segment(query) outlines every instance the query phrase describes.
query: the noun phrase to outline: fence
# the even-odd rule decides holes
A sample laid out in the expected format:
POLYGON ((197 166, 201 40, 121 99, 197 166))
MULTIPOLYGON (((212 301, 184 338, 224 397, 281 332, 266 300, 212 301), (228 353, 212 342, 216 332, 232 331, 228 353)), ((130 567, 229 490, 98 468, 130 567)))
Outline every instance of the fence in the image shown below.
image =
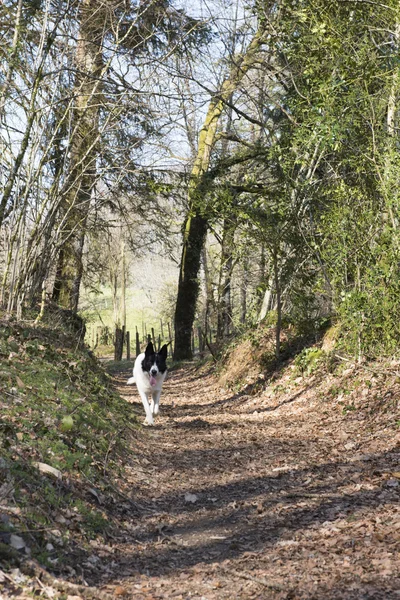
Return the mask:
MULTIPOLYGON (((100 343, 109 346, 114 345, 114 361, 122 361, 125 353, 126 360, 130 361, 132 356, 135 357, 142 352, 144 347, 151 341, 155 349, 159 351, 162 345, 166 343, 169 345, 169 353, 173 356, 173 347, 174 341, 171 323, 164 323, 160 319, 160 327, 157 332, 154 327, 147 328, 147 324, 143 323, 140 329, 136 325, 134 335, 129 331, 125 331, 124 327, 115 329, 114 335, 112 335, 110 328, 105 326, 94 326, 89 335, 89 344, 95 349, 100 343)), ((192 354, 203 353, 207 344, 204 333, 201 327, 197 327, 192 329, 192 354)))
MULTIPOLYGON (((167 327, 163 326, 165 325, 161 319, 160 321, 160 330, 156 333, 155 328, 151 327, 148 331, 146 323, 142 323, 142 335, 141 335, 137 326, 135 326, 134 347, 135 345, 135 356, 141 353, 142 347, 152 342, 155 349, 159 351, 162 345, 166 343, 169 344, 171 354, 173 354, 173 341, 171 324, 167 322, 167 327)), ((133 346, 133 339, 131 336, 130 331, 125 331, 125 327, 121 328, 116 328, 114 340, 114 360, 119 361, 123 360, 124 346, 126 350, 126 359, 131 360, 131 343, 133 346)))

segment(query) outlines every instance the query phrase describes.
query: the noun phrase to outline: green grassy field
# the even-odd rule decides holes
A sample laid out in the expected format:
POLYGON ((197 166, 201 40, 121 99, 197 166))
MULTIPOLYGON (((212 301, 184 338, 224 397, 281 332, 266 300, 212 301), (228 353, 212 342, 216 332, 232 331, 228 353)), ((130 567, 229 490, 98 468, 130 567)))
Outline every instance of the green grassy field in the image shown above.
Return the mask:
MULTIPOLYGON (((139 333, 142 346, 147 334, 151 334, 151 329, 154 328, 156 340, 161 333, 164 341, 169 341, 168 323, 172 323, 175 304, 176 292, 179 274, 176 262, 163 255, 150 254, 139 257, 132 256, 129 262, 129 272, 127 276, 126 299, 126 329, 130 332, 132 353, 134 356, 136 327, 139 333)), ((80 307, 80 314, 85 318, 87 331, 85 342, 92 348, 96 345, 96 335, 99 335, 99 343, 95 353, 100 354, 100 345, 105 341, 100 339, 102 331, 107 327, 111 338, 108 342, 108 355, 113 353, 112 338, 115 332, 116 319, 122 326, 121 293, 120 281, 118 281, 117 300, 117 314, 115 316, 112 286, 107 284, 100 287, 95 291, 88 289, 82 289, 80 307)))
MULTIPOLYGON (((126 293, 126 328, 130 332, 133 348, 137 328, 142 344, 146 335, 151 333, 153 327, 157 339, 160 334, 163 340, 169 340, 168 321, 171 325, 171 319, 163 305, 162 299, 157 299, 142 289, 136 289, 130 286, 126 293)), ((91 293, 85 294, 81 314, 85 318, 87 327, 86 342, 90 347, 94 347, 96 340, 96 334, 101 335, 101 328, 107 327, 112 335, 115 329, 115 319, 112 294, 111 290, 104 288, 100 294, 95 295, 91 293)), ((118 315, 120 319, 121 311, 119 310, 118 315)))

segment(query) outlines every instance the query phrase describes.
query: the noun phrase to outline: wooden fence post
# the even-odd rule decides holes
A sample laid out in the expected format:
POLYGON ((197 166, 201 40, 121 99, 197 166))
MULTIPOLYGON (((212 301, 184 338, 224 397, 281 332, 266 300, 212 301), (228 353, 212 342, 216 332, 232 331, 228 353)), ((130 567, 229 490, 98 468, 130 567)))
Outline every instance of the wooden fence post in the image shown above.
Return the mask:
POLYGON ((119 328, 116 328, 115 333, 114 357, 115 362, 116 361, 121 361, 122 359, 123 347, 123 330, 119 328))
POLYGON ((137 356, 141 353, 140 350, 140 338, 138 329, 136 326, 136 356, 137 356))

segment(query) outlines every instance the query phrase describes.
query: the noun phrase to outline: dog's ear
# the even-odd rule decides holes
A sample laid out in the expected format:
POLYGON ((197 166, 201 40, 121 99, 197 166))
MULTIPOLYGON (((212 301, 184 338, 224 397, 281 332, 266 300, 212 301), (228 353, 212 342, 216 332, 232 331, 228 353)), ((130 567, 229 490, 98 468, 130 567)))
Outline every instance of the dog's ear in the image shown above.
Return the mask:
POLYGON ((168 351, 167 344, 166 344, 164 345, 163 345, 158 354, 162 356, 165 360, 166 359, 168 355, 168 351))
POLYGON ((145 351, 145 355, 150 355, 154 354, 154 351, 152 342, 149 342, 147 346, 145 351))

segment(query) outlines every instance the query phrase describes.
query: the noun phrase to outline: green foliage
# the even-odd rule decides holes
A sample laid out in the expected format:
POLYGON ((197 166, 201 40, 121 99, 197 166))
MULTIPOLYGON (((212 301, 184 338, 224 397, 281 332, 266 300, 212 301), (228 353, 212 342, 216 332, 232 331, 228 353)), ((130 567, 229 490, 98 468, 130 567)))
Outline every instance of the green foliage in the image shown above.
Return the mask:
POLYGON ((62 536, 69 536, 72 530, 87 540, 105 532, 108 524, 107 516, 93 506, 93 495, 88 502, 87 495, 109 491, 113 478, 123 472, 132 430, 136 428, 136 421, 130 405, 120 398, 112 388, 110 379, 83 347, 76 347, 76 341, 60 329, 56 330, 44 327, 33 329, 14 324, 0 325, 0 346, 3 357, 0 373, 1 407, 2 418, 0 426, 0 476, 11 485, 15 500, 24 517, 24 523, 31 531, 33 554, 47 561, 44 533, 57 528, 62 536), (60 480, 38 469, 37 463, 43 463, 60 471, 63 476, 60 480))
POLYGON ((296 367, 299 374, 305 375, 309 375, 318 368, 325 359, 326 355, 324 351, 320 348, 316 347, 308 347, 301 351, 301 353, 296 356, 294 360, 294 364, 296 367))
POLYGON ((397 355, 400 336, 400 326, 398 317, 400 309, 400 279, 398 274, 390 275, 393 264, 388 256, 383 265, 378 263, 368 269, 362 281, 362 290, 354 289, 347 293, 343 292, 342 301, 338 308, 343 324, 343 330, 341 338, 341 344, 349 353, 370 357, 376 357, 384 355, 397 355))
MULTIPOLYGON (((389 135, 388 110, 392 97, 399 98, 398 60, 398 39, 387 32, 397 30, 398 3, 392 2, 381 5, 345 3, 335 4, 325 0, 294 2, 288 0, 283 3, 277 43, 285 56, 286 68, 290 68, 293 86, 284 97, 292 119, 282 122, 280 139, 270 156, 278 163, 284 185, 290 182, 292 209, 296 214, 296 226, 301 233, 304 246, 310 250, 306 268, 302 267, 304 285, 296 292, 295 278, 289 273, 290 310, 296 322, 311 322, 318 313, 318 305, 324 313, 337 313, 342 324, 342 346, 354 355, 374 357, 396 353, 400 338, 398 323, 399 305, 399 258, 397 225, 399 217, 399 158, 396 143, 389 135)), ((287 212, 283 217, 283 224, 294 218, 287 212)), ((299 260, 292 271, 298 278, 299 260)), ((285 239, 285 248, 291 247, 285 239)))

